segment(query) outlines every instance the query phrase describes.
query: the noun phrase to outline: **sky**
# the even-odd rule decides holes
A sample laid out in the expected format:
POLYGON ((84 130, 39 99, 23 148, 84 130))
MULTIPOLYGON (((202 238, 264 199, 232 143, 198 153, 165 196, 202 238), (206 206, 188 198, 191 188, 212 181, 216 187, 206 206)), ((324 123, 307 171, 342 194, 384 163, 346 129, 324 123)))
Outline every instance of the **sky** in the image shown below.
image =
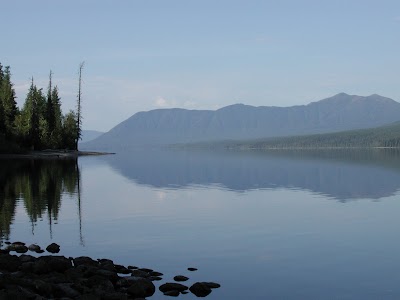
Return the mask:
POLYGON ((106 131, 137 112, 160 108, 215 109, 236 103, 242 103, 257 106, 284 106, 301 105, 329 97, 341 92, 365 96, 375 93, 400 101, 400 1, 338 0, 239 0, 120 0, 116 1, 94 0, 14 0, 0 0, 1 13, 0 64, 10 66, 19 107, 23 106, 32 76, 37 87, 47 90, 49 71, 53 71, 53 83, 58 86, 64 112, 75 108, 78 85, 78 65, 84 61, 82 106, 84 129, 106 131))

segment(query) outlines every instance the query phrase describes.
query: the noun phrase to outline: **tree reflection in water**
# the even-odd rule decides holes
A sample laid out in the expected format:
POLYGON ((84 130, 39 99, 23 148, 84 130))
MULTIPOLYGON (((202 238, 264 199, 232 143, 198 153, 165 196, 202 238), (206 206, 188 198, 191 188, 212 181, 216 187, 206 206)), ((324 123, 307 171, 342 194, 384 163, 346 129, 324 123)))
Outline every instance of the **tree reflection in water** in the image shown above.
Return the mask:
POLYGON ((1 159, 0 166, 0 246, 3 246, 4 240, 8 240, 10 235, 10 228, 15 216, 17 204, 22 201, 31 223, 33 233, 37 222, 47 215, 49 225, 50 235, 52 235, 52 224, 58 220, 59 212, 61 204, 62 195, 67 194, 72 197, 77 197, 81 245, 83 241, 81 229, 80 184, 79 186, 80 174, 77 159, 64 159, 60 160, 40 159, 11 159, 9 160, 1 159))

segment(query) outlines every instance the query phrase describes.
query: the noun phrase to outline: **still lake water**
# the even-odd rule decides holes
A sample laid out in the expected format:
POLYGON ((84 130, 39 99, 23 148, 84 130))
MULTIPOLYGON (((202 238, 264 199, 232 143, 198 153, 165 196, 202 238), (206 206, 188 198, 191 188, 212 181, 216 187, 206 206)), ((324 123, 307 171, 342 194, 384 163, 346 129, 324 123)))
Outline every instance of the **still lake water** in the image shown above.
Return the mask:
MULTIPOLYGON (((101 157, 82 157, 77 160, 0 160, 0 243, 18 240, 43 246, 55 241, 61 245, 61 255, 113 259, 115 263, 151 268, 164 273, 163 282, 171 281, 173 276, 180 274, 190 277, 189 285, 196 281, 215 281, 223 286, 213 291, 206 299, 400 299, 400 152, 395 150, 343 151, 232 152, 176 151, 160 151, 134 152, 101 157), (197 267, 200 271, 188 272, 186 267, 197 267)), ((166 299, 159 291, 150 299, 166 299)), ((185 299, 196 299, 192 294, 179 296, 185 299)))

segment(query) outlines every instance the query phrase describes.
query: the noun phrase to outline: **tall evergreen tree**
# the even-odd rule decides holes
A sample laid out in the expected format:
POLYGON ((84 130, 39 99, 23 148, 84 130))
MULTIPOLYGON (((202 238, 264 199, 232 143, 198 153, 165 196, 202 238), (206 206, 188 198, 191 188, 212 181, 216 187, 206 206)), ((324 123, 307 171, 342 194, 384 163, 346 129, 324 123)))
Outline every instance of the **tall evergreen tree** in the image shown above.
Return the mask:
POLYGON ((48 141, 52 141, 52 134, 55 128, 55 121, 54 106, 52 98, 52 72, 50 69, 49 80, 49 84, 47 92, 46 113, 46 117, 48 128, 47 127, 47 132, 48 136, 47 137, 48 141))
POLYGON ((59 87, 55 86, 52 91, 52 95, 51 95, 53 107, 54 123, 54 128, 52 134, 52 139, 53 147, 55 148, 59 148, 61 147, 62 139, 62 130, 63 132, 62 124, 63 118, 61 108, 61 100, 58 93, 58 88, 59 87))
POLYGON ((78 138, 78 120, 77 116, 75 112, 71 110, 64 118, 63 131, 64 135, 63 136, 64 149, 65 148, 73 150, 76 150, 76 145, 78 138))
MULTIPOLYGON (((0 93, 0 135, 4 135, 6 131, 5 122, 5 114, 4 110, 3 101, 1 95, 1 91, 0 93)), ((1 90, 3 79, 4 78, 3 67, 0 62, 0 90, 1 90)))
POLYGON ((0 93, 0 97, 2 104, 4 112, 4 119, 6 134, 7 138, 12 138, 14 133, 14 123, 18 110, 17 105, 15 99, 16 99, 15 92, 13 88, 13 84, 11 82, 11 77, 10 66, 6 66, 1 80, 0 93))
POLYGON ((27 127, 27 141, 29 146, 36 150, 46 146, 47 142, 46 135, 47 137, 47 122, 45 116, 46 101, 41 89, 38 89, 34 83, 32 78, 31 86, 27 95, 23 110, 24 117, 27 127))

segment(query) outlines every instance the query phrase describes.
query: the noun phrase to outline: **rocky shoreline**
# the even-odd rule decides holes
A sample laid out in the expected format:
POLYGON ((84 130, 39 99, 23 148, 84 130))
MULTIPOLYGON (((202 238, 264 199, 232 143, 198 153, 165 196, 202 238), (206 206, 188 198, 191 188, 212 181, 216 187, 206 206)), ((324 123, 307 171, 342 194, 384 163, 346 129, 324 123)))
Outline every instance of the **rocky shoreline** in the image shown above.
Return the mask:
MULTIPOLYGON (((45 250, 50 254, 36 257, 25 253, 29 251, 42 254, 46 251, 39 246, 34 244, 28 246, 21 242, 8 243, 4 249, 0 249, 0 299, 33 299, 37 300, 52 299, 112 300, 127 299, 143 299, 153 296, 156 292, 156 287, 153 282, 162 280, 163 273, 150 269, 119 265, 108 259, 94 259, 84 256, 74 258, 56 255, 60 250, 60 246, 54 243, 47 246, 45 250), (16 252, 15 256, 12 252, 16 252)), ((176 297, 190 292, 198 297, 206 297, 216 288, 221 286, 216 282, 196 282, 189 287, 181 283, 187 281, 188 277, 181 275, 174 276, 174 282, 167 282, 160 285, 158 290, 166 296, 176 297)), ((196 271, 196 268, 187 268, 191 272, 196 271)))

